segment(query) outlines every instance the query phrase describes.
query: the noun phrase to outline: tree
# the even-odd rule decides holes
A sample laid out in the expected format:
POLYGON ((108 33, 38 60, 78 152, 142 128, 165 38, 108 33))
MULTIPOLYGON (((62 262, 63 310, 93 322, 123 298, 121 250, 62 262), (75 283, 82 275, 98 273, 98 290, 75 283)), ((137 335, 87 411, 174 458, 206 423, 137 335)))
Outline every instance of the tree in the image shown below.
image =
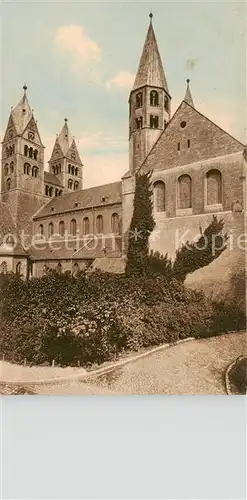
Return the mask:
POLYGON ((212 221, 203 232, 201 228, 200 229, 201 235, 196 242, 189 243, 188 241, 176 252, 176 256, 172 270, 173 277, 184 283, 187 274, 195 271, 210 264, 213 260, 217 259, 226 248, 226 245, 228 238, 227 234, 222 233, 224 225, 223 219, 217 220, 217 218, 214 214, 212 221))
POLYGON ((155 224, 152 212, 152 193, 150 185, 150 181, 151 173, 142 173, 136 175, 136 183, 134 199, 134 209, 129 231, 127 256, 126 271, 126 275, 140 275, 138 276, 146 275, 148 271, 148 262, 149 248, 148 241, 150 233, 154 230, 155 224))

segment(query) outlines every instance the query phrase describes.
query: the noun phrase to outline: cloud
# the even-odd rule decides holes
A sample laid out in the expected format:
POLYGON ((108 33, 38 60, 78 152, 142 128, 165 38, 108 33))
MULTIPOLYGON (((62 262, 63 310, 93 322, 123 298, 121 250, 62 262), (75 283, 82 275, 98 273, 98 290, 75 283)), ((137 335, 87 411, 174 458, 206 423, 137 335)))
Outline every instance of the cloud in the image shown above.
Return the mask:
POLYGON ((106 89, 109 90, 113 87, 123 88, 126 89, 130 89, 134 83, 135 75, 130 73, 126 71, 119 71, 114 77, 106 82, 106 89))
POLYGON ((62 26, 56 30, 54 39, 55 45, 60 52, 69 56, 71 60, 72 68, 76 73, 82 76, 86 76, 91 80, 98 82, 99 80, 99 76, 97 70, 97 64, 101 61, 102 53, 101 47, 94 41, 88 37, 83 26, 79 25, 70 25, 68 26, 62 26))
POLYGON ((124 153, 115 153, 103 155, 104 154, 94 155, 85 155, 83 158, 84 170, 83 174, 84 180, 84 188, 90 187, 117 181, 120 181, 122 176, 128 171, 129 161, 128 156, 128 152, 124 153))
POLYGON ((196 58, 189 58, 191 59, 187 59, 185 66, 186 71, 187 70, 191 70, 192 71, 198 63, 198 59, 196 58))

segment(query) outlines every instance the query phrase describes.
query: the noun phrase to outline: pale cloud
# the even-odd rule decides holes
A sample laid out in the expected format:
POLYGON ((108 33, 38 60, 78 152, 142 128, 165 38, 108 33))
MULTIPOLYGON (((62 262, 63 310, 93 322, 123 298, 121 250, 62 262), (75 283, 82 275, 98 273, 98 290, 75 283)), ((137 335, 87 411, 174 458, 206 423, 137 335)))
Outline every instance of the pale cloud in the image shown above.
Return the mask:
POLYGON ((79 25, 70 25, 68 26, 62 26, 56 30, 54 39, 55 45, 61 53, 66 54, 70 57, 72 69, 80 76, 82 76, 99 83, 99 77, 97 69, 97 65, 101 61, 102 53, 101 47, 87 35, 83 26, 79 25))
POLYGON ((128 153, 126 153, 99 155, 87 155, 83 157, 84 171, 83 175, 84 179, 84 188, 90 187, 94 186, 113 182, 120 181, 122 176, 128 171, 129 164, 128 153))
POLYGON ((185 69, 187 70, 191 70, 191 71, 195 68, 198 63, 198 59, 196 58, 190 58, 186 60, 185 69))
POLYGON ((114 77, 106 82, 106 89, 109 90, 113 87, 128 89, 130 89, 134 83, 135 75, 130 73, 126 71, 119 71, 114 77))

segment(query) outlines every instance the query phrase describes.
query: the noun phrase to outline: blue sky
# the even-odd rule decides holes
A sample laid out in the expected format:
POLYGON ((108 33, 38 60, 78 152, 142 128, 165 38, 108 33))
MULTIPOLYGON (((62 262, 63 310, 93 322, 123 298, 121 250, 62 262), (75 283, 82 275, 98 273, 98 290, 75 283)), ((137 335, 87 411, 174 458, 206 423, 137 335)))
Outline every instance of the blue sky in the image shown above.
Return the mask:
POLYGON ((68 116, 70 131, 75 135, 84 165, 85 187, 117 180, 128 168, 128 96, 137 67, 149 22, 148 14, 151 6, 154 15, 153 22, 172 99, 174 112, 184 96, 186 77, 191 78, 191 87, 196 108, 242 141, 246 141, 245 126, 245 6, 244 2, 205 2, 201 1, 187 2, 81 2, 35 2, 6 2, 1 5, 2 21, 2 85, 1 106, 2 110, 1 129, 3 133, 11 108, 21 99, 23 82, 27 83, 29 101, 34 110, 43 142, 46 147, 46 160, 48 160, 55 137, 62 127, 64 118, 68 116))

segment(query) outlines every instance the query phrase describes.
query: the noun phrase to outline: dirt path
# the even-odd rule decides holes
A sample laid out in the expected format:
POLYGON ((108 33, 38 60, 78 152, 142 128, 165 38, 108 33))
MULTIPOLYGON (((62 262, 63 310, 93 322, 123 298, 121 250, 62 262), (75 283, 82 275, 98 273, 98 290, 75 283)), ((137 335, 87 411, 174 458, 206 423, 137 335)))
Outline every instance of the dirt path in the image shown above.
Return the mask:
MULTIPOLYGON (((37 385, 29 388, 36 394, 226 394, 225 383, 225 372, 228 366, 235 358, 246 353, 246 335, 242 333, 233 333, 206 339, 194 340, 165 348, 149 354, 142 358, 134 360, 123 366, 113 368, 109 372, 97 375, 83 375, 83 370, 74 370, 74 380, 71 379, 71 371, 68 371, 68 380, 58 383, 37 385)), ((61 376, 60 370, 67 369, 58 369, 61 376)))

